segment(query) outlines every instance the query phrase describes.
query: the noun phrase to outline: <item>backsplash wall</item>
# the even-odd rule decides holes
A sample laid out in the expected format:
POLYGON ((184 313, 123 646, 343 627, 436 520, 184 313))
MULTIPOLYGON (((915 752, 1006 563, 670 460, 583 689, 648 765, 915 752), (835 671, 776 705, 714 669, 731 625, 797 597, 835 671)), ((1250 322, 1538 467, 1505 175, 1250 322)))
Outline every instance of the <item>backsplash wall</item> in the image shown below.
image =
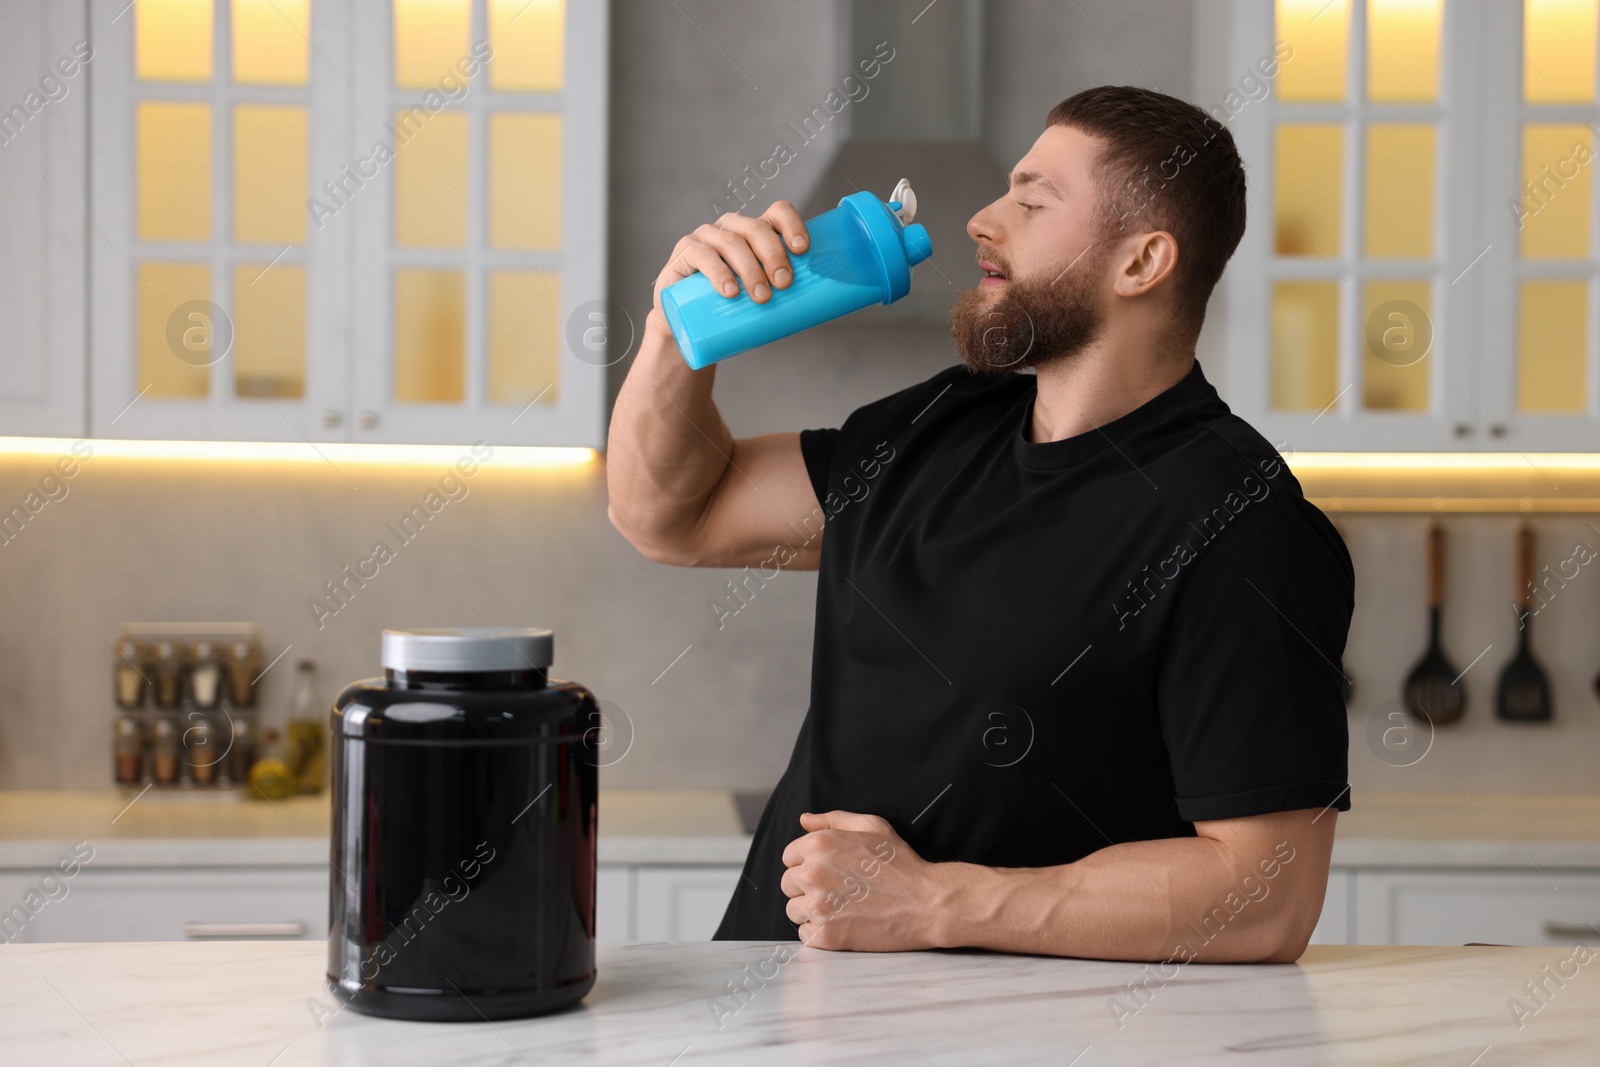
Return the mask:
MULTIPOLYGON (((97 788, 108 784, 111 652, 106 643, 126 620, 251 620, 262 624, 267 657, 294 646, 263 680, 266 708, 281 715, 295 657, 316 658, 328 700, 340 683, 377 673, 378 630, 396 625, 544 625, 556 630, 556 671, 588 683, 632 722, 633 748, 602 773, 608 786, 767 788, 781 774, 806 705, 815 577, 784 571, 719 630, 709 604, 732 574, 661 567, 641 559, 607 523, 602 463, 565 471, 513 471, 487 461, 469 487, 320 629, 306 602, 361 555, 441 474, 426 468, 346 468, 355 489, 327 465, 237 466, 93 459, 0 556, 0 788, 97 788)), ((1493 644, 1465 678, 1472 696, 1467 716, 1412 767, 1388 767, 1366 745, 1366 722, 1392 700, 1425 642, 1423 517, 1340 517, 1357 566, 1357 613, 1346 665, 1358 685, 1350 719, 1354 789, 1600 790, 1600 709, 1589 685, 1600 663, 1600 568, 1587 566, 1534 621, 1537 651, 1556 681, 1557 720, 1549 726, 1507 726, 1491 720, 1493 682, 1512 649, 1512 518, 1451 518, 1448 648, 1460 668, 1493 644)), ((642 324, 653 280, 676 239, 707 218, 706 200, 761 152, 798 107, 821 96, 851 62, 838 45, 832 0, 737 5, 710 0, 613 0, 610 296, 642 324), (758 92, 699 35, 702 30, 761 85, 758 92)), ((988 6, 988 144, 1003 166, 1026 150, 1050 106, 1086 85, 1154 79, 1164 90, 1192 96, 1190 49, 1206 36, 1187 2, 1013 0, 988 6), (1096 26, 1117 41, 1127 57, 1106 46, 1096 26)), ((793 339, 721 366, 716 396, 737 434, 837 424, 852 408, 924 377, 952 361, 944 330, 848 326, 793 339)), ((838 136, 832 129, 780 173, 765 194, 803 202, 838 136)), ((1600 549, 1600 533, 1579 517, 1541 519, 1540 564, 1566 559, 1579 539, 1600 549)), ((0 505, 18 501, 50 465, 44 457, 0 457, 0 505)), ((969 284, 965 248, 939 252, 956 284, 969 284)), ((1207 373, 1227 392, 1212 360, 1207 373)))

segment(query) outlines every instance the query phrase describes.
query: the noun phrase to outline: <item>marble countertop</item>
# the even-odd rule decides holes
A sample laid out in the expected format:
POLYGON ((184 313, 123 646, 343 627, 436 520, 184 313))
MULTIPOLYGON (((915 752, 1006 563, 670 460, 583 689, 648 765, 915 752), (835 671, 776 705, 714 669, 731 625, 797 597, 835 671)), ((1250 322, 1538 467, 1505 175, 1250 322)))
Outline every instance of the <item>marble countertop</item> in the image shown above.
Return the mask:
POLYGON ((341 1010, 322 987, 326 951, 318 944, 199 943, 0 945, 0 1024, 8 1064, 299 1067, 303 1065, 648 1065, 845 1063, 955 1065, 1269 1065, 1273 1067, 1422 1064, 1492 1067, 1593 1062, 1600 1025, 1600 978, 1581 970, 1518 1024, 1507 1003, 1572 949, 1313 946, 1295 966, 1190 965, 1161 972, 1144 965, 964 952, 885 954, 832 953, 791 944, 794 959, 773 955, 778 945, 752 942, 601 943, 597 984, 579 1008, 555 1016, 494 1023, 423 1024, 380 1020, 341 1010), (741 1000, 729 999, 726 987, 750 970, 765 975, 741 1000))
MULTIPOLYGON (((97 866, 322 865, 329 835, 329 802, 325 796, 270 802, 193 799, 150 791, 141 796, 107 791, 0 792, 0 869, 50 866, 77 840, 94 844, 97 866)), ((1600 794, 1542 794, 1361 792, 1339 820, 1332 862, 1339 866, 1408 867, 1540 867, 1600 869, 1600 794)), ((614 864, 740 864, 750 847, 730 792, 692 790, 601 790, 599 862, 614 864)))

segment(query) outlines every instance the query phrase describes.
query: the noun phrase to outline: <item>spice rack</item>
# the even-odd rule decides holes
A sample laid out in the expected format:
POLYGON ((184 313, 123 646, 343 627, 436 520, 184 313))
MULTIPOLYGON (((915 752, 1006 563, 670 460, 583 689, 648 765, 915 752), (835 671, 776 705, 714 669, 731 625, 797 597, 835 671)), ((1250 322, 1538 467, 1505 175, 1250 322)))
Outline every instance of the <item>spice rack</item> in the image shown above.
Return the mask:
POLYGON ((259 626, 242 622, 126 623, 115 646, 112 667, 115 714, 112 730, 112 780, 124 790, 223 799, 235 798, 247 783, 259 739, 256 682, 263 670, 259 626))

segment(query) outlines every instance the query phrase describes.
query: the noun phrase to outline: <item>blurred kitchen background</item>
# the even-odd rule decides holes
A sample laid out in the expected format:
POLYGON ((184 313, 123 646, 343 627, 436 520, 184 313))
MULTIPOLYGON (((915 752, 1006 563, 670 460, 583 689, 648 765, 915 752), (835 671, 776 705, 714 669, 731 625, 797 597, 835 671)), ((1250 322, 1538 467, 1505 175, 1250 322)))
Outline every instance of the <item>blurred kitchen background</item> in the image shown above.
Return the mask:
POLYGON ((261 719, 285 720, 299 660, 313 659, 324 702, 345 682, 374 674, 384 626, 535 625, 555 630, 555 672, 593 687, 625 741, 601 782, 616 791, 766 791, 782 771, 807 704, 815 578, 799 571, 748 584, 738 572, 671 569, 642 560, 606 521, 605 416, 635 352, 655 277, 679 237, 720 213, 788 198, 813 215, 849 192, 913 180, 936 250, 903 306, 872 309, 721 365, 716 398, 735 435, 836 425, 853 409, 954 362, 944 315, 953 294, 978 280, 964 219, 994 196, 1060 99, 1104 82, 1150 86, 1197 103, 1234 131, 1251 177, 1249 231, 1212 303, 1199 356, 1226 400, 1271 437, 1344 533, 1357 567, 1357 607, 1348 651, 1353 819, 1365 793, 1600 794, 1600 371, 1594 192, 1597 0, 1076 0, 744 0, 136 0, 0 0, 0 724, 0 791, 111 790, 114 644, 129 623, 244 622, 259 628, 261 719), (1437 518, 1448 534, 1442 636, 1469 698, 1461 721, 1429 730, 1401 710, 1402 683, 1428 644, 1427 531, 1437 518), (1532 650, 1550 676, 1553 717, 1533 724, 1495 717, 1495 682, 1518 645, 1516 531, 1527 520, 1536 534, 1532 650), (473 474, 441 482, 478 441, 473 474))

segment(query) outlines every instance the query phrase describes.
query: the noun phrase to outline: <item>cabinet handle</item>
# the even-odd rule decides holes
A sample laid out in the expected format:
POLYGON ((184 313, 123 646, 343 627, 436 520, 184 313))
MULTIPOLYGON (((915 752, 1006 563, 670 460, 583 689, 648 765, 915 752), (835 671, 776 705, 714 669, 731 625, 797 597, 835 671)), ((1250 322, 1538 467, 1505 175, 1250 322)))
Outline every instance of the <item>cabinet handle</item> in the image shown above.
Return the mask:
POLYGON ((1587 938, 1600 936, 1600 926, 1592 924, 1572 923, 1567 923, 1556 921, 1548 921, 1543 924, 1543 932, 1547 938, 1564 940, 1568 939, 1587 938))
POLYGON ((378 416, 375 412, 369 411, 361 411, 358 417, 358 423, 361 429, 372 429, 378 424, 378 416))
POLYGON ((1454 435, 1459 438, 1465 438, 1471 435, 1472 431, 1471 425, 1467 423, 1456 423, 1453 428, 1454 435))
POLYGON ((341 412, 331 409, 324 410, 321 416, 321 420, 323 428, 335 428, 339 426, 342 420, 341 412))
POLYGON ((1497 438, 1504 438, 1508 436, 1508 432, 1505 426, 1498 424, 1491 424, 1489 428, 1490 434, 1497 438))
POLYGON ((184 936, 191 940, 220 939, 246 939, 265 938, 296 939, 305 937, 308 928, 304 922, 214 923, 188 922, 183 925, 184 936))

